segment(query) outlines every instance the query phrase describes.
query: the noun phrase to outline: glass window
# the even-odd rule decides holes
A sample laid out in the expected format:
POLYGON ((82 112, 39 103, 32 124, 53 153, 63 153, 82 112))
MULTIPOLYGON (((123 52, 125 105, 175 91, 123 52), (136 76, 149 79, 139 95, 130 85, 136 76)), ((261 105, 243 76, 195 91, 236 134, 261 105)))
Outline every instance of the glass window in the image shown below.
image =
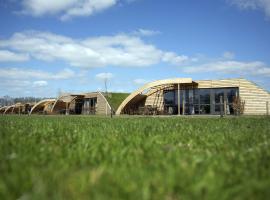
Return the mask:
POLYGON ((215 112, 220 113, 221 110, 221 108, 223 112, 223 104, 217 104, 219 105, 215 105, 215 112), (221 107, 222 105, 222 108, 221 107))
POLYGON ((226 91, 227 98, 227 102, 230 104, 233 103, 233 100, 236 95, 237 97, 237 89, 235 88, 228 88, 226 91))
POLYGON ((194 104, 199 104, 199 90, 198 89, 194 89, 194 104))
POLYGON ((167 105, 174 105, 175 103, 175 91, 173 90, 171 91, 164 91, 164 104, 167 105))
MULTIPOLYGON (((174 99, 174 105, 178 105, 178 90, 174 90, 174 96, 175 94, 174 99)), ((181 101, 182 99, 182 97, 181 95, 180 99, 181 101)), ((181 90, 180 92, 180 96, 181 94, 182 95, 181 90)), ((180 103, 181 105, 181 102, 180 103)))
POLYGON ((210 104, 210 89, 200 89, 199 92, 200 100, 200 104, 210 104))
POLYGON ((199 105, 194 105, 194 113, 196 114, 200 114, 200 112, 199 105))
POLYGON ((193 104, 194 97, 194 93, 193 89, 189 89, 191 90, 187 90, 189 91, 188 93, 189 101, 188 99, 189 104, 193 104))
POLYGON ((200 108, 200 114, 210 114, 210 105, 201 105, 200 108))
POLYGON ((221 98, 222 96, 222 102, 224 102, 224 91, 226 90, 222 89, 214 89, 215 99, 215 103, 220 103, 221 98))

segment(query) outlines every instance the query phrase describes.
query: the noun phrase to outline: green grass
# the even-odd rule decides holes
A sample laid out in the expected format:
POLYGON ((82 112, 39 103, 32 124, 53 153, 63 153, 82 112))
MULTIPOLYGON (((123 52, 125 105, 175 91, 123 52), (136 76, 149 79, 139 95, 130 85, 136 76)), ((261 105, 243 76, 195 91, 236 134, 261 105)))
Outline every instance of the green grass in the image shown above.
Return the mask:
POLYGON ((117 109, 124 100, 129 94, 130 93, 109 93, 108 96, 105 96, 109 104, 110 104, 114 111, 118 110, 117 109))
POLYGON ((270 118, 259 117, 227 118, 115 118, 92 117, 38 116, 0 116, 0 199, 132 199, 136 200, 147 199, 268 199, 270 195, 270 118))

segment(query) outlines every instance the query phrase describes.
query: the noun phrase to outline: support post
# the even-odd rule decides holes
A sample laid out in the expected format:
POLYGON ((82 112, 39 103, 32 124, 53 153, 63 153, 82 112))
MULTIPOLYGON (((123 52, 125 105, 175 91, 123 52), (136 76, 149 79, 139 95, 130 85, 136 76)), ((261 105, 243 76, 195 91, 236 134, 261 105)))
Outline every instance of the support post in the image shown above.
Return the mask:
POLYGON ((68 115, 69 115, 68 106, 68 102, 66 102, 66 110, 65 114, 68 115))
POLYGON ((226 117, 227 113, 227 100, 226 102, 224 98, 224 114, 226 117))
POLYGON ((223 117, 223 107, 225 106, 222 106, 223 98, 224 97, 220 96, 220 117, 223 117))
POLYGON ((178 83, 178 115, 180 115, 180 83, 178 83))
POLYGON ((185 100, 184 96, 186 95, 183 94, 182 107, 182 114, 185 115, 185 100))

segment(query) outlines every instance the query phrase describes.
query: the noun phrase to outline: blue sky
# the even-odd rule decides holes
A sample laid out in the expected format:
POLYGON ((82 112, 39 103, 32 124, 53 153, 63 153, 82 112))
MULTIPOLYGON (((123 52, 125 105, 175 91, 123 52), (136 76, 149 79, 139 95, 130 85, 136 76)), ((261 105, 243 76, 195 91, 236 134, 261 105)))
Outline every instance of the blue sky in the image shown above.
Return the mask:
POLYGON ((252 81, 270 91, 270 0, 56 0, 0 0, 0 95, 21 96, 54 97, 60 92, 79 92, 104 90, 104 79, 108 79, 108 90, 118 92, 130 92, 150 81, 161 79, 180 77, 190 77, 195 80, 243 77, 252 81))

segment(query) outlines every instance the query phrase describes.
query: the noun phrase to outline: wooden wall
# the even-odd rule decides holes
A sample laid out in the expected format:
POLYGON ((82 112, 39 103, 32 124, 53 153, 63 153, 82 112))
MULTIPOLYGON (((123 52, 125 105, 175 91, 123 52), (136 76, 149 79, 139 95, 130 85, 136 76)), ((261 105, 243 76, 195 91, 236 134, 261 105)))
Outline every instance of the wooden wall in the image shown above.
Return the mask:
POLYGON ((102 94, 98 93, 97 94, 97 107, 96 114, 101 115, 110 115, 110 111, 111 113, 110 109, 111 109, 106 99, 102 94))
POLYGON ((270 93, 260 87, 254 83, 245 79, 225 79, 223 80, 212 80, 196 81, 198 84, 198 88, 207 88, 238 87, 239 89, 239 94, 241 98, 241 99, 245 101, 245 107, 244 114, 249 115, 264 115, 267 113, 266 106, 266 102, 268 101, 270 105, 270 93))
POLYGON ((83 98, 97 98, 96 110, 96 114, 99 115, 110 115, 110 106, 109 106, 107 101, 105 97, 104 97, 102 93, 96 92, 91 92, 93 93, 89 93, 83 94, 86 96, 83 98))
MULTIPOLYGON (((267 112, 266 107, 266 103, 268 100, 269 104, 269 110, 270 108, 270 93, 260 87, 254 83, 249 81, 245 79, 225 79, 223 80, 205 80, 195 81, 199 85, 196 87, 201 88, 215 88, 234 87, 238 87, 239 89, 239 94, 241 98, 241 99, 245 101, 245 107, 244 114, 249 115, 265 115, 267 112)), ((151 89, 148 93, 148 94, 152 94, 151 95, 147 97, 145 105, 147 105, 158 106, 159 110, 163 110, 163 90, 151 89)), ((270 114, 270 110, 268 111, 270 114)))
POLYGON ((161 90, 151 89, 148 93, 152 94, 146 98, 145 106, 146 105, 157 106, 158 110, 162 111, 164 108, 163 103, 164 105, 164 101, 163 90, 161 90))

